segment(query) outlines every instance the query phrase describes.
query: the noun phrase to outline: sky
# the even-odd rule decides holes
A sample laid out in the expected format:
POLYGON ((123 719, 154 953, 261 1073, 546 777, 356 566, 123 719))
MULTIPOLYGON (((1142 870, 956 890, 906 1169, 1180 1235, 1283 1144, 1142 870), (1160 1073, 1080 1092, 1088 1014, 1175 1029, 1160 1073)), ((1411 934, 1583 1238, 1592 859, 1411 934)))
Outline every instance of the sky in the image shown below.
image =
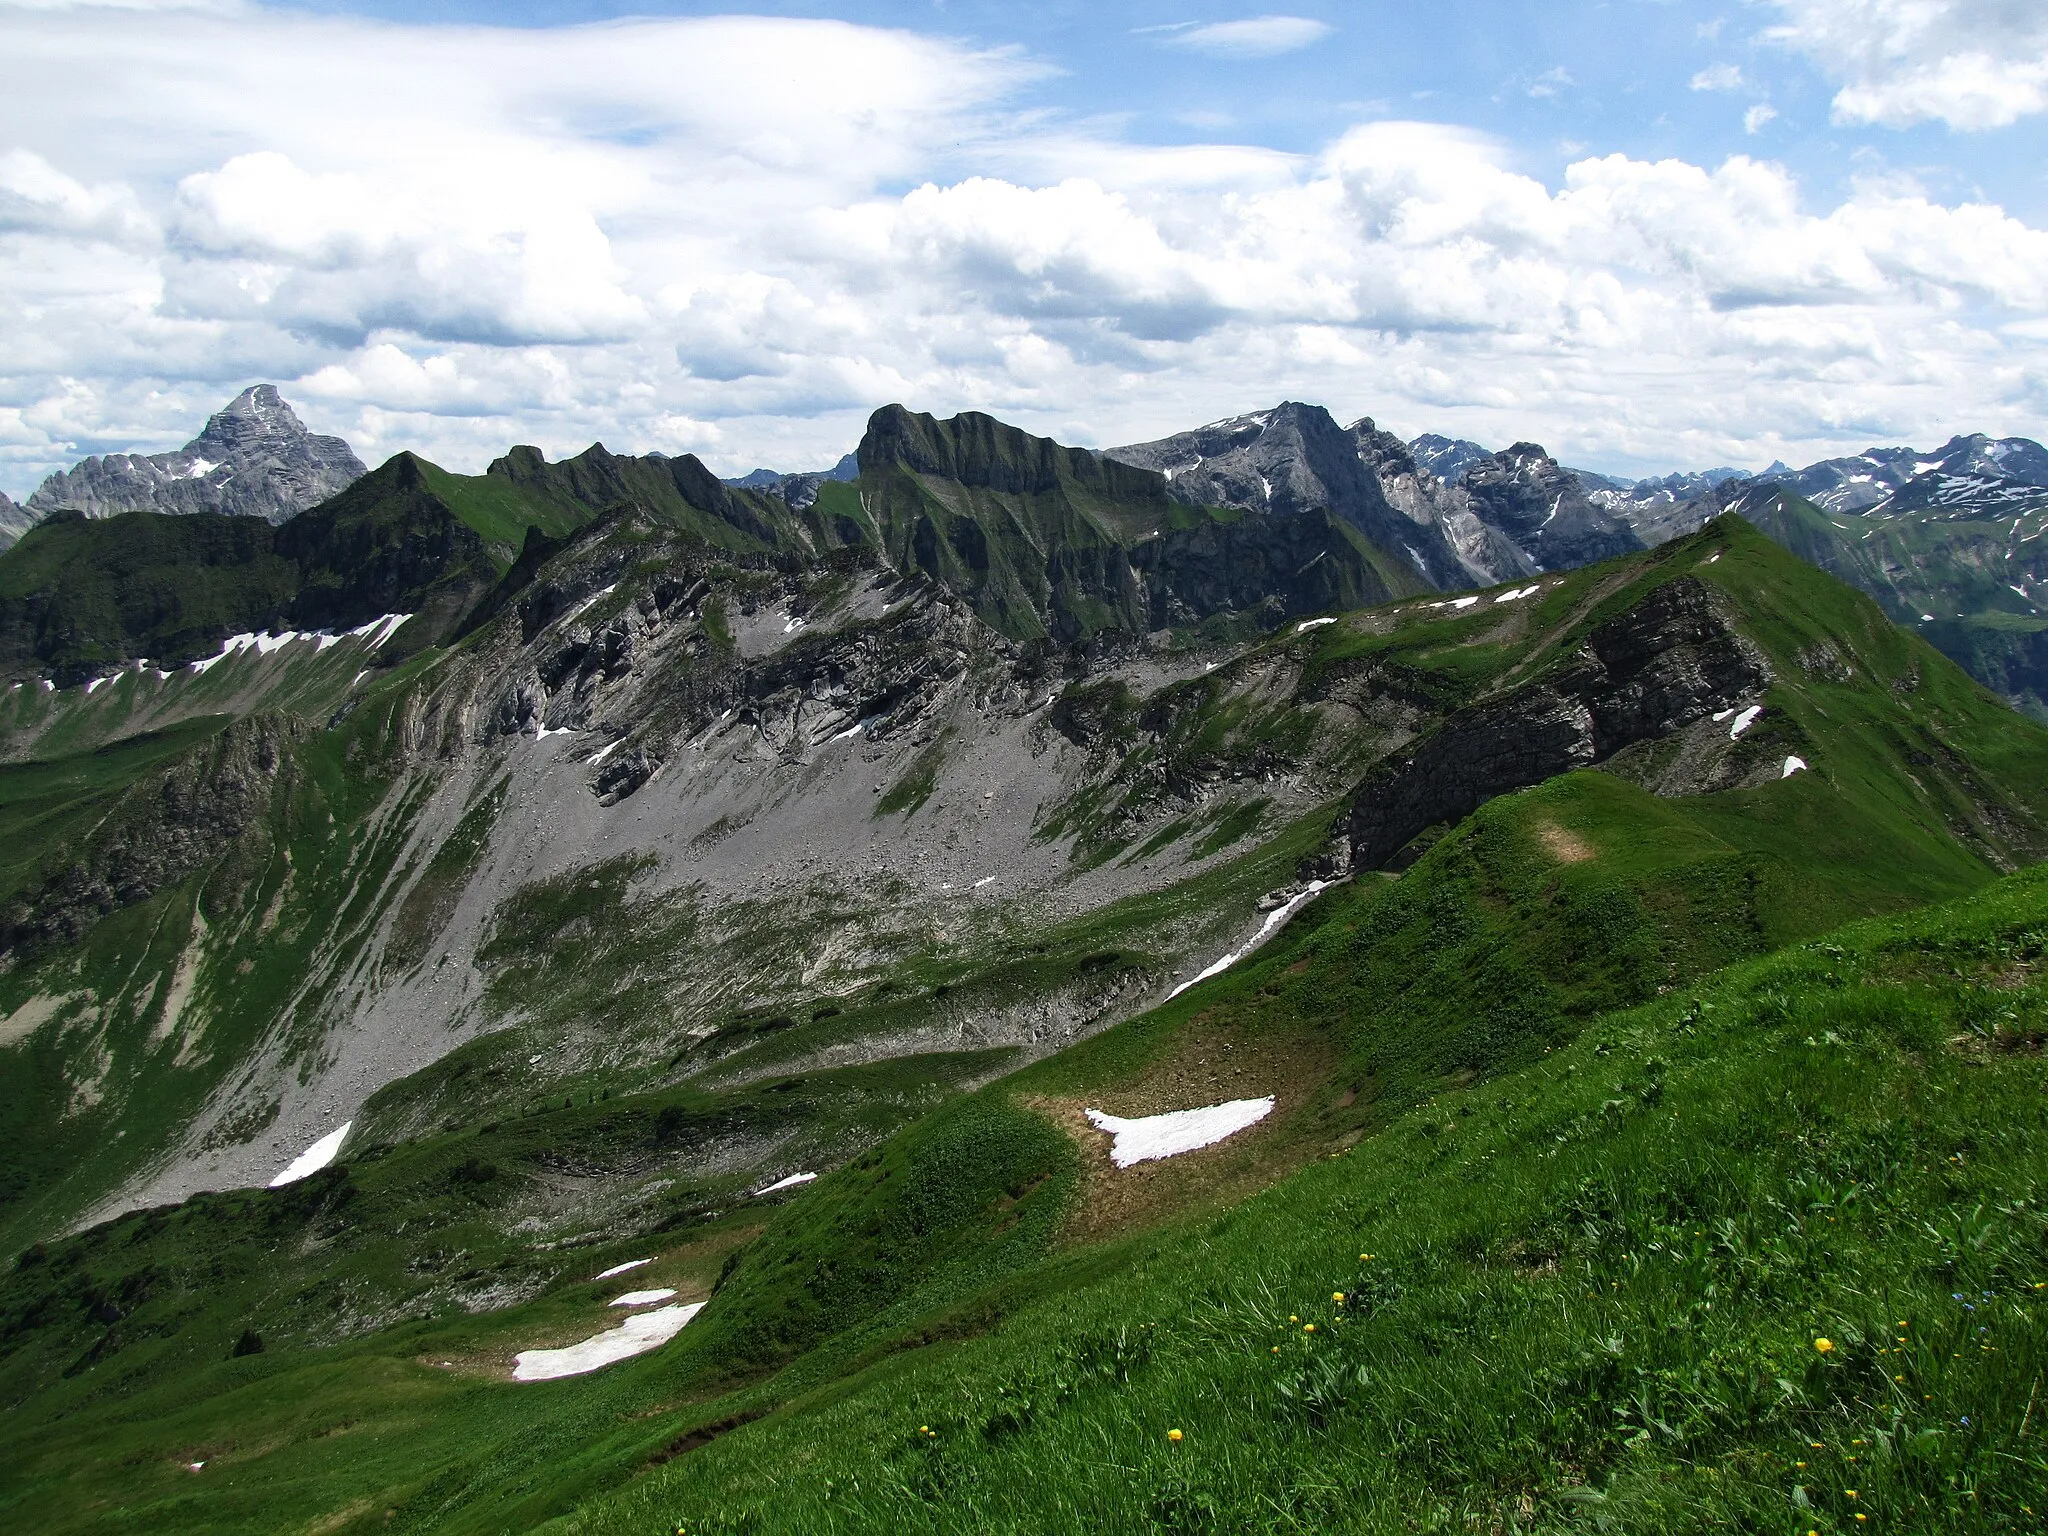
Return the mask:
POLYGON ((402 449, 475 473, 513 444, 697 454, 721 474, 825 467, 854 446, 871 409, 976 410, 1088 447, 1140 441, 1294 398, 1398 431, 1541 443, 1572 465, 1631 476, 1726 464, 1748 469, 1966 433, 2048 436, 2048 7, 2039 0, 1388 0, 1382 4, 946 3, 616 7, 592 0, 252 3, 248 0, 0 0, 0 489, 18 498, 84 454, 176 448, 247 383, 274 381, 315 430, 344 435, 372 465, 402 449))

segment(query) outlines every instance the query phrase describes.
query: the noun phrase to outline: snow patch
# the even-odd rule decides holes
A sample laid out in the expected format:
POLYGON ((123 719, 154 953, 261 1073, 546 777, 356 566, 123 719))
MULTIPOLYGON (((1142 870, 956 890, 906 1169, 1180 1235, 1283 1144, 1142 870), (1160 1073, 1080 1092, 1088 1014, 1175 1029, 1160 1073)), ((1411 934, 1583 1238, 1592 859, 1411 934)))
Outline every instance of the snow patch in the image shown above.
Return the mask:
POLYGON ((620 1326, 564 1348, 521 1351, 515 1358, 514 1379, 523 1382, 541 1381, 588 1373, 609 1364, 654 1350, 672 1339, 704 1307, 704 1303, 663 1307, 631 1317, 620 1326))
POLYGON ((302 1180, 323 1169, 334 1161, 352 1125, 352 1121, 345 1121, 337 1129, 316 1141, 289 1164, 283 1171, 270 1181, 269 1187, 276 1188, 302 1180))
POLYGON ((1425 605, 1432 609, 1438 609, 1449 608, 1455 610, 1461 610, 1472 606, 1481 600, 1475 596, 1467 596, 1425 605))
POLYGON ((1169 995, 1169 999, 1226 970, 1259 947, 1301 907, 1327 887, 1327 882, 1316 880, 1281 906, 1268 913, 1259 931, 1240 949, 1223 956, 1195 976, 1175 987, 1169 995))
POLYGON ((1736 716, 1730 728, 1730 740, 1738 739, 1755 721, 1764 710, 1761 705, 1753 705, 1745 708, 1736 716))
POLYGON ((90 680, 85 684, 85 694, 90 695, 101 685, 111 680, 111 675, 104 675, 90 680))
POLYGON ((815 1172, 800 1172, 785 1177, 756 1192, 756 1198, 784 1189, 801 1185, 815 1180, 818 1176, 815 1172))
POLYGON ((654 1262, 652 1256, 625 1262, 607 1269, 594 1276, 592 1280, 599 1281, 611 1278, 654 1262))
POLYGON ((1212 1106, 1129 1119, 1113 1116, 1092 1108, 1085 1111, 1088 1120, 1098 1129, 1112 1135, 1111 1158, 1117 1168, 1126 1168, 1140 1162, 1176 1156, 1220 1141, 1264 1119, 1275 1108, 1275 1098, 1269 1097, 1228 1102, 1212 1106))
POLYGON ((1321 617, 1300 622, 1294 627, 1297 634, 1337 622, 1336 617, 1321 617))
POLYGON ((543 721, 537 725, 535 741, 543 741, 551 736, 558 736, 579 733, 573 728, 566 727, 549 729, 543 721))
POLYGON ((622 736, 608 743, 587 759, 586 766, 595 767, 599 765, 614 751, 623 743, 626 738, 622 736))
POLYGON ((616 588, 616 582, 591 594, 566 613, 556 622, 566 624, 601 599, 611 594, 616 588))
POLYGON ((1733 716, 1736 711, 1732 708, 1728 708, 1714 713, 1711 718, 1715 722, 1721 722, 1726 720, 1733 716))
POLYGON ((1786 757, 1781 774, 1781 778, 1788 778, 1797 772, 1808 769, 1808 764, 1800 757, 1794 755, 1786 757))
POLYGON ((674 1288, 653 1288, 627 1292, 611 1300, 607 1305, 614 1307, 638 1307, 669 1299, 678 1293, 674 1288))
POLYGON ((1494 598, 1494 603, 1498 604, 1516 601, 1532 596, 1541 590, 1541 584, 1536 584, 1524 588, 1512 589, 1494 598))
POLYGON ((348 631, 347 636, 355 638, 369 637, 370 650, 381 649, 414 615, 408 614, 387 614, 348 631))

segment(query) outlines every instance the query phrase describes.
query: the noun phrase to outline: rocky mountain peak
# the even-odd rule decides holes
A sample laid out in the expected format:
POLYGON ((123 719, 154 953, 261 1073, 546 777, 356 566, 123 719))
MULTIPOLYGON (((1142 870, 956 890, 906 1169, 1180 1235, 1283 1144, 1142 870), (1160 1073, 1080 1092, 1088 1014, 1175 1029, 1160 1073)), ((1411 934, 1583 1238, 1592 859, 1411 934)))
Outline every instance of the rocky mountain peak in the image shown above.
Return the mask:
POLYGON ((1426 432, 1410 442, 1408 446, 1417 464, 1439 479, 1452 483, 1456 482, 1469 464, 1488 456, 1489 451, 1480 444, 1467 440, 1453 439, 1426 432))
POLYGON ((1466 465, 1460 481, 1475 514, 1485 523, 1503 532, 1543 570, 1567 569, 1644 547, 1625 519, 1593 503, 1577 476, 1563 467, 1541 446, 1524 440, 1466 465))
POLYGON ((135 511, 170 513, 216 512, 259 517, 278 524, 340 492, 367 471, 344 439, 310 433, 272 384, 252 385, 210 419, 201 433, 180 450, 154 454, 117 454, 87 458, 71 469, 51 475, 29 499, 26 509, 38 519, 60 510, 76 510, 89 517, 107 517, 135 511))

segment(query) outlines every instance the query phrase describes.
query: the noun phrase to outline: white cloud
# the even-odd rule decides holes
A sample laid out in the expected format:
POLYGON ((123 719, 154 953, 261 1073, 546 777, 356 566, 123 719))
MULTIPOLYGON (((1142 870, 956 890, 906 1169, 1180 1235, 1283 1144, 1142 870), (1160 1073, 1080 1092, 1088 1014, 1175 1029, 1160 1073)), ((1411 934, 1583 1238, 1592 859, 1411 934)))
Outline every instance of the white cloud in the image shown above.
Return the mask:
POLYGON ((1743 121, 1745 132, 1753 136, 1761 132, 1763 128, 1778 117, 1776 109, 1767 103, 1752 104, 1744 113, 1743 121))
POLYGON ((1770 0, 1788 19, 1765 35, 1808 54, 1841 86, 1831 108, 1837 122, 1901 127, 1935 119, 1963 131, 1999 128, 2048 109, 2048 9, 2036 0, 1770 0))
POLYGON ((1689 88, 1695 92, 1710 91, 1732 91, 1744 89, 1745 79, 1739 66, 1727 63, 1720 63, 1703 69, 1694 74, 1689 81, 1689 88))
POLYGON ((1275 56, 1304 49, 1332 34, 1333 28, 1320 20, 1284 15, 1266 15, 1258 17, 1164 30, 1164 40, 1174 46, 1222 57, 1258 58, 1275 56))
POLYGON ((2034 431, 2048 394, 2048 236, 1990 204, 1943 205, 1912 186, 1871 184, 1814 207, 1784 167, 1741 155, 1717 165, 1582 156, 1554 186, 1522 172, 1495 140, 1441 123, 1366 122, 1305 157, 1249 145, 1140 146, 1016 110, 1012 94, 1040 71, 1027 58, 839 23, 665 19, 546 31, 410 27, 293 13, 134 12, 112 29, 86 11, 15 11, 0 72, 0 484, 17 495, 83 451, 176 445, 243 382, 276 379, 318 430, 343 432, 370 461, 404 446, 473 470, 511 444, 702 452, 722 471, 831 464, 878 403, 989 411, 1072 440, 1130 441, 1287 396, 1492 441, 1531 436, 1577 459, 1616 466, 1751 461, 1959 430, 2034 431))

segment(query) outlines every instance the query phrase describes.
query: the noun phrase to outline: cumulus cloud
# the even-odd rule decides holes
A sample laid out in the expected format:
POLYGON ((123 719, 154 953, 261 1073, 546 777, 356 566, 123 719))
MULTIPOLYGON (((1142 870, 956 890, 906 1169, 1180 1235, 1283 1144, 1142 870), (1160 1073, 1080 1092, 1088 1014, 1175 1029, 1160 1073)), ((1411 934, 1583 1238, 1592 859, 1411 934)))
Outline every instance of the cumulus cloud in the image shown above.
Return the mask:
POLYGON ((1726 62, 1703 69, 1695 73, 1689 81, 1689 88, 1695 92, 1710 91, 1731 91, 1743 89, 1746 82, 1740 67, 1726 62))
POLYGON ((1903 127, 1922 121, 1940 121, 1963 131, 1999 128, 2048 109, 2048 10, 2036 0, 1771 0, 1787 19, 1765 35, 1810 56, 1841 85, 1831 107, 1837 122, 1903 127))
POLYGON ((1579 460, 1622 466, 1751 461, 1964 429, 2027 430, 2048 398, 2048 235, 1988 203, 1944 204, 1907 185, 1869 185, 1815 206, 1783 165, 1740 155, 1713 166, 1611 155, 1580 158, 1554 183, 1529 175, 1495 139, 1442 123, 1365 122, 1305 156, 1245 145, 1140 146, 1021 112, 1016 95, 1041 69, 1017 55, 837 23, 729 19, 636 21, 547 31, 415 27, 291 13, 137 12, 112 29, 82 11, 12 12, 0 90, 0 484, 16 494, 83 451, 174 446, 243 382, 276 379, 317 429, 344 433, 372 461, 403 446, 473 470, 512 443, 701 453, 722 471, 831 464, 880 402, 987 410, 1076 441, 1132 441, 1284 396, 1493 441, 1532 436, 1579 460))
POLYGON ((1263 15, 1258 17, 1189 26, 1157 29, 1170 45, 1219 57, 1232 58, 1258 58, 1276 56, 1309 47, 1330 35, 1334 29, 1320 20, 1284 15, 1263 15))

